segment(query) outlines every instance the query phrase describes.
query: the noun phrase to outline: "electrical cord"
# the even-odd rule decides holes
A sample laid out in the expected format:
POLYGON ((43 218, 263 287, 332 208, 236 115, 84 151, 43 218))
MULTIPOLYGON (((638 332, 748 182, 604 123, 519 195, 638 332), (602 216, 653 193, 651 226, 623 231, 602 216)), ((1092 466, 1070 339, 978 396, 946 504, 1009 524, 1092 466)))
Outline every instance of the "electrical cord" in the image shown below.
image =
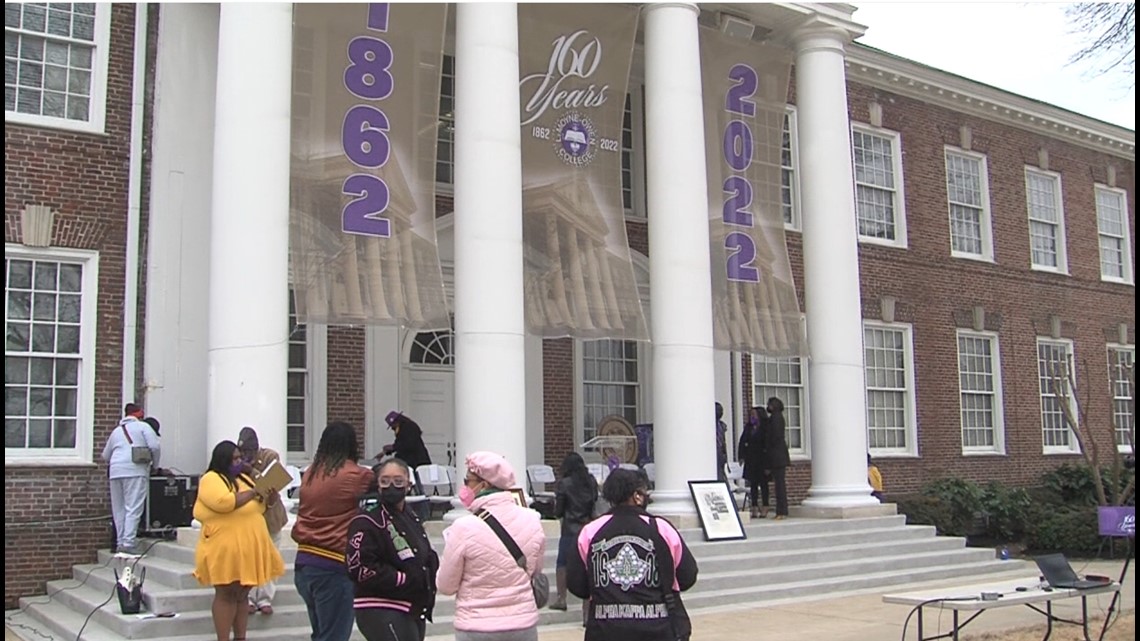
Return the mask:
POLYGON ((980 598, 976 595, 971 596, 949 597, 936 598, 923 601, 914 606, 908 614, 905 620, 900 641, 906 641, 906 635, 910 621, 914 614, 924 607, 936 603, 942 604, 952 601, 975 601, 980 598))
MULTIPOLYGON (((76 636, 75 641, 81 641, 81 636, 87 625, 96 612, 100 610, 114 599, 117 594, 118 584, 117 580, 113 585, 110 594, 105 601, 94 608, 89 612, 76 636)), ((150 543, 142 553, 137 556, 129 566, 132 574, 140 561, 146 556, 153 547, 165 539, 156 539, 150 543)), ((158 531, 165 532, 174 528, 167 526, 158 531)))

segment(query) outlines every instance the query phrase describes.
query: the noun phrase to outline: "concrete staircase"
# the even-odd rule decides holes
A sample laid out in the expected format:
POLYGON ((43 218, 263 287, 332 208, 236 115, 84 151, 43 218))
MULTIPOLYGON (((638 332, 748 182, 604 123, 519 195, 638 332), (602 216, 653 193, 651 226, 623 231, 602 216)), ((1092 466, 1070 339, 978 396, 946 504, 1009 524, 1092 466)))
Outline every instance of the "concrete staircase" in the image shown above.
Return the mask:
MULTIPOLYGON (((878 591, 910 582, 963 579, 1027 569, 1025 562, 996 560, 993 550, 966 548, 962 538, 937 537, 932 526, 907 526, 903 515, 834 520, 793 518, 779 523, 771 520, 746 524, 747 541, 705 542, 700 528, 681 530, 701 568, 696 586, 682 597, 689 610, 737 605, 751 607, 767 602, 814 599, 860 591, 878 591)), ((113 568, 126 562, 101 550, 98 564, 75 566, 72 580, 49 582, 48 597, 21 599, 21 613, 10 616, 9 623, 24 639, 74 641, 87 616, 93 612, 79 641, 105 641, 125 639, 159 639, 173 641, 214 641, 210 607, 214 589, 200 587, 191 575, 194 553, 192 540, 157 543, 137 565, 147 568, 144 595, 146 612, 177 612, 176 618, 142 618, 138 615, 121 615, 116 598, 99 608, 112 594, 113 568)), ((294 547, 282 551, 288 571, 279 581, 273 616, 250 615, 249 640, 308 641, 310 632, 305 607, 293 585, 294 547)), ((440 596, 435 610, 434 623, 428 625, 428 636, 451 635, 455 600, 440 596)), ((542 610, 542 625, 580 622, 579 602, 573 599, 567 612, 542 610)), ((548 538, 545 565, 552 587, 557 535, 548 538)), ((442 541, 438 534, 432 544, 442 551, 442 541)))

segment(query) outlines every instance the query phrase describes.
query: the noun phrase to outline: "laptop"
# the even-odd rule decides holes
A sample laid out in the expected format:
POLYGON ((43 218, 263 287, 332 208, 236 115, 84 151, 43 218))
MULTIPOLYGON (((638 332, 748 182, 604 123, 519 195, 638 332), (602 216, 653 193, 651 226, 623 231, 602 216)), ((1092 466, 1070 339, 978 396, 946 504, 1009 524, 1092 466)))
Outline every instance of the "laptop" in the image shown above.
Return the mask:
POLYGON ((1053 554, 1038 556, 1033 558, 1049 586, 1054 588, 1071 589, 1088 589, 1107 585, 1108 581, 1100 580, 1080 579, 1063 554, 1053 554))

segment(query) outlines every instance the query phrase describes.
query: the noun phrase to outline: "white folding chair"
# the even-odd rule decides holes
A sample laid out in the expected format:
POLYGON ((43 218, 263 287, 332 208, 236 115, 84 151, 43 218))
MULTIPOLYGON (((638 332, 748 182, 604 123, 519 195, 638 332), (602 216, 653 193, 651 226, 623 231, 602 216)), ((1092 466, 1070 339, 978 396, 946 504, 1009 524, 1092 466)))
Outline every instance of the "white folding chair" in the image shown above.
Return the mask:
POLYGON ((587 468, 591 475, 593 475, 598 482, 599 486, 603 484, 605 480, 608 476, 610 471, 607 465, 598 463, 587 464, 587 468))
POLYGON ((725 464, 725 475, 732 489, 735 501, 739 497, 737 504, 742 509, 748 507, 749 499, 749 495, 743 475, 743 464, 733 461, 725 464))
POLYGON ((435 464, 426 464, 416 468, 417 483, 424 495, 432 506, 439 505, 450 506, 452 501, 456 496, 456 477, 454 467, 435 464))
POLYGON ((621 463, 617 468, 622 469, 633 471, 639 471, 640 469, 636 464, 628 463, 621 463))
POLYGON ((646 475, 650 485, 651 490, 655 486, 656 472, 656 467, 655 463, 650 462, 643 465, 642 469, 646 475))
POLYGON ((557 482, 554 470, 550 465, 530 465, 526 467, 526 471, 528 483, 528 491, 534 498, 553 499, 556 493, 547 489, 547 485, 552 485, 557 482))
POLYGON ((285 465, 285 469, 290 475, 292 480, 281 490, 283 496, 290 498, 294 498, 295 490, 301 486, 301 469, 294 465, 285 465))

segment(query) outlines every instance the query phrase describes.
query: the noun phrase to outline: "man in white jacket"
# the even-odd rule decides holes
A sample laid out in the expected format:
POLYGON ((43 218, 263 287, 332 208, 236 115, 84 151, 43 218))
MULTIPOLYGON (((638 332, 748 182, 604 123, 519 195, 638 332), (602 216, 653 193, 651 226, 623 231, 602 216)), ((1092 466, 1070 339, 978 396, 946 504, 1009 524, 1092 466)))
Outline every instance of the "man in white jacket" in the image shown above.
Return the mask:
POLYGON ((110 434, 102 454, 102 459, 109 464, 109 475, 112 513, 117 535, 117 552, 137 555, 136 536, 147 498, 151 465, 158 465, 160 457, 160 439, 153 429, 141 420, 144 415, 142 408, 134 403, 128 403, 124 409, 124 417, 110 434), (134 448, 147 448, 150 453, 150 461, 136 462, 139 457, 133 454, 134 448))

